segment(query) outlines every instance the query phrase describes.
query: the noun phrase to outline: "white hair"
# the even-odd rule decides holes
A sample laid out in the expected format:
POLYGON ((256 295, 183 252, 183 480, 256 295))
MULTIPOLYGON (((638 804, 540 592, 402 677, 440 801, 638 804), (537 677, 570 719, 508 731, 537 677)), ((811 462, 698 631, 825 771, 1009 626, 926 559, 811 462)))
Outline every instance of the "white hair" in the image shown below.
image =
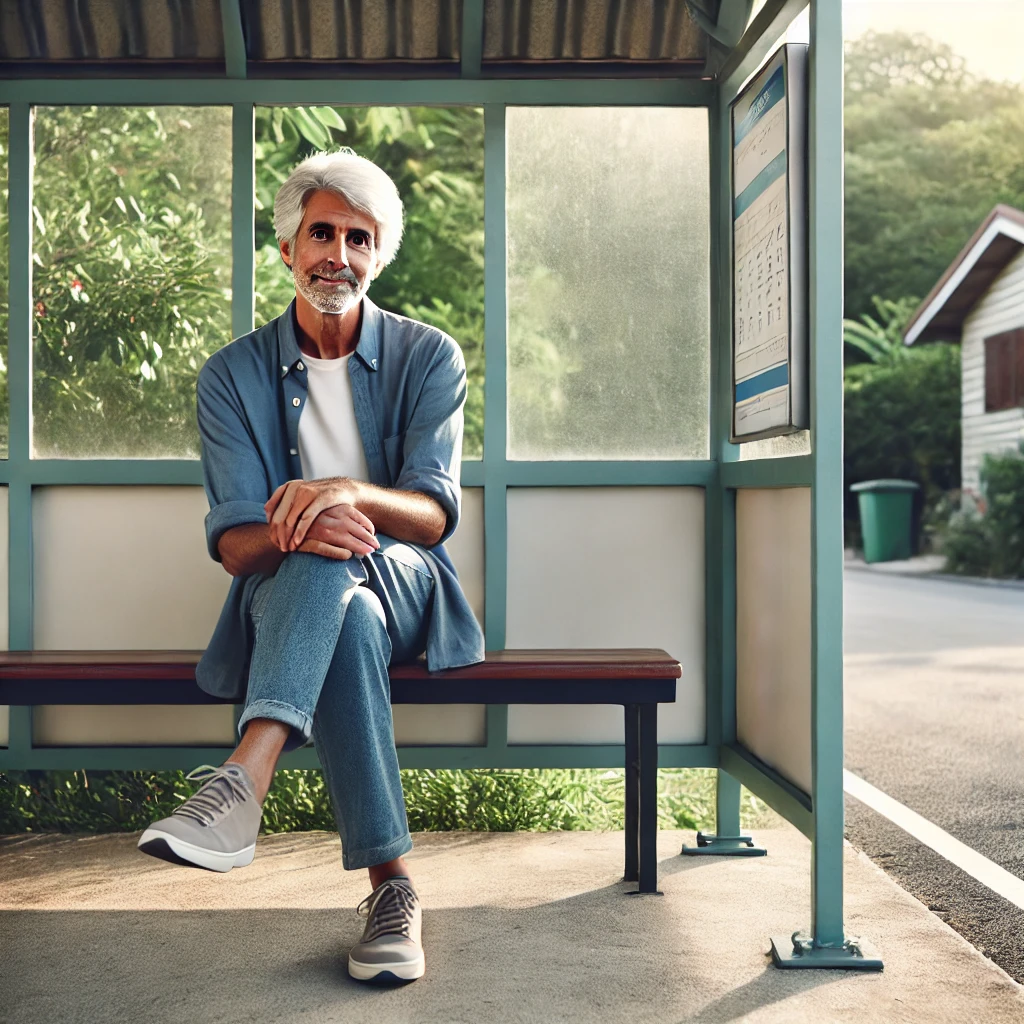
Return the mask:
POLYGON ((277 192, 274 204, 274 229, 278 241, 287 241, 293 247, 307 205, 312 195, 319 190, 332 191, 354 208, 375 220, 377 260, 385 266, 393 260, 400 246, 403 230, 403 204, 394 181, 382 168, 346 147, 334 152, 313 154, 297 165, 277 192))

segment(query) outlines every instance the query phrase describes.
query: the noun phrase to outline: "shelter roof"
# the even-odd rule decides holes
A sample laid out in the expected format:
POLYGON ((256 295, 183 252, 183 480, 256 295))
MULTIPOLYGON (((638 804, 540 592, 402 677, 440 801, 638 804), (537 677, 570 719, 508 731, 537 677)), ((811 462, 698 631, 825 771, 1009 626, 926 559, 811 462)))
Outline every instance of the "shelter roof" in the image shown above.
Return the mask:
POLYGON ((483 77, 702 77, 707 75, 711 33, 721 41, 724 33, 738 39, 750 13, 752 0, 559 0, 536 3, 527 0, 331 0, 75 0, 0 0, 0 77, 52 77, 223 76, 240 28, 248 77, 460 77, 463 26, 475 36, 473 51, 483 77))
POLYGON ((914 314, 904 331, 904 339, 907 344, 939 340, 960 341, 963 320, 1007 264, 1024 246, 1024 212, 1004 204, 998 204, 989 214, 944 273, 914 314))

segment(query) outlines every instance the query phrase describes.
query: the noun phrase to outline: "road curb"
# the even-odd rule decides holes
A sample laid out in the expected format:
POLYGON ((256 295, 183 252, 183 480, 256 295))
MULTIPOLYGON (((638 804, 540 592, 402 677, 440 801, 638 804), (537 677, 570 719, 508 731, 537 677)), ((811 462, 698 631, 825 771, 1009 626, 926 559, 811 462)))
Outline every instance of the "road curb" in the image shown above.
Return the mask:
POLYGON ((1024 580, 987 578, 945 573, 886 570, 875 569, 868 565, 861 563, 845 562, 844 570, 873 574, 879 577, 896 577, 933 580, 1017 590, 1024 590, 1024 580))

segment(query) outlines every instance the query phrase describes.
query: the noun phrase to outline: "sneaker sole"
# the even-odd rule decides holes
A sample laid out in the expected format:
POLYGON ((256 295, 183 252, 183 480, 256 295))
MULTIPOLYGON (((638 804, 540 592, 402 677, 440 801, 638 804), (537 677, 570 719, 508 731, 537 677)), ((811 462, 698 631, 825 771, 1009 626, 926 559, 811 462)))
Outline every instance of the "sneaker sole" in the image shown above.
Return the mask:
POLYGON ((256 842, 236 853, 225 852, 206 849, 184 841, 179 838, 157 829, 149 828, 143 832, 137 845, 140 850, 161 859, 171 859, 164 855, 168 851, 181 860, 193 865, 220 872, 226 872, 235 867, 247 866, 254 860, 256 842))
POLYGON ((360 981, 399 981, 414 980, 423 976, 425 971, 425 959, 422 953, 418 959, 412 961, 388 962, 369 964, 364 964, 354 960, 350 954, 348 961, 348 968, 350 976, 360 981))

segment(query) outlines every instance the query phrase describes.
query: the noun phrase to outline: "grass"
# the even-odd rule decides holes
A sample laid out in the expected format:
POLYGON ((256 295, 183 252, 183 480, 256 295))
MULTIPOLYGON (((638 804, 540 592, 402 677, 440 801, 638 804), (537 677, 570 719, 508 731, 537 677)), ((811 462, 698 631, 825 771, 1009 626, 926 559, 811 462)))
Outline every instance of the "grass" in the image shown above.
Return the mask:
MULTIPOLYGON (((624 769, 500 769, 440 770, 416 769, 401 771, 410 831, 466 831, 618 830, 624 827, 624 769)), ((180 771, 162 772, 121 771, 95 772, 81 771, 0 771, 0 834, 55 832, 68 833, 136 832, 170 813, 198 787, 180 771)), ((321 771, 280 769, 264 804, 262 833, 337 830, 321 771)), ((714 829, 715 772, 709 769, 663 769, 658 772, 659 829, 714 829)), ((741 821, 744 829, 772 827, 781 821, 775 813, 746 789, 741 790, 741 821)))

